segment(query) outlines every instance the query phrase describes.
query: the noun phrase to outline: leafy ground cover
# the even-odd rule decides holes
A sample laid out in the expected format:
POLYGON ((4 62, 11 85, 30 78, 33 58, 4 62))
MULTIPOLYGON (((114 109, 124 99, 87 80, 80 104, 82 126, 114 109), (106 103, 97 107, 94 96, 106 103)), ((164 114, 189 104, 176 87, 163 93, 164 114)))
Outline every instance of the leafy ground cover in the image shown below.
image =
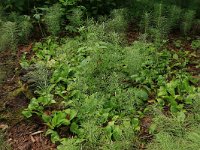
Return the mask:
POLYGON ((82 35, 72 39, 64 39, 58 43, 52 39, 48 39, 45 43, 37 42, 34 48, 35 56, 29 61, 23 60, 21 64, 24 69, 33 68, 30 72, 24 76, 25 80, 30 83, 38 97, 32 99, 27 109, 22 112, 27 118, 35 115, 39 116, 48 127, 46 134, 51 137, 52 142, 59 143, 58 149, 68 149, 72 148, 77 149, 126 149, 139 148, 142 140, 138 135, 154 133, 157 129, 151 125, 149 127, 150 131, 142 134, 141 124, 141 120, 152 112, 151 107, 162 109, 174 117, 179 119, 178 122, 184 122, 188 106, 193 104, 199 97, 199 90, 196 79, 193 78, 187 70, 190 60, 191 55, 197 56, 189 51, 175 51, 167 49, 166 45, 157 46, 152 43, 142 41, 135 41, 130 45, 122 44, 120 38, 117 32, 113 37, 112 32, 106 33, 108 21, 103 28, 101 24, 90 24, 82 30, 82 35), (63 132, 68 132, 64 137, 63 132), (99 30, 98 34, 94 33, 99 30))
MULTIPOLYGON (((196 14, 199 10, 190 3, 186 7, 164 3, 137 1, 129 7, 116 9, 110 12, 111 8, 105 10, 111 13, 106 16, 101 16, 103 7, 118 5, 111 2, 97 7, 102 2, 94 3, 94 10, 86 11, 89 4, 85 3, 84 7, 76 1, 60 1, 54 4, 45 1, 37 3, 33 9, 33 15, 27 16, 19 15, 21 19, 15 20, 18 14, 10 13, 8 18, 1 17, 0 25, 1 31, 0 42, 3 59, 5 54, 9 59, 5 61, 0 61, 2 70, 0 79, 2 85, 0 127, 6 132, 7 138, 13 149, 40 149, 77 150, 82 149, 87 150, 100 149, 107 150, 156 149, 166 150, 170 149, 199 149, 200 137, 199 129, 200 85, 200 59, 198 28, 198 18, 196 14), (30 37, 31 30, 39 31, 40 35, 31 36, 36 40, 25 46, 18 46, 18 44, 27 42, 30 37), (84 19, 85 11, 87 15, 91 15, 84 19), (45 37, 38 41, 38 37, 45 37), (5 49, 12 50, 5 53, 5 49), (140 8, 145 4, 146 8, 140 8), (96 16, 94 20, 91 16, 96 16), (14 51, 18 47, 18 52, 14 51), (175 30, 177 33, 172 34, 175 30)), ((16 6, 16 8, 9 7, 7 11, 17 10, 22 6, 11 3, 7 6, 16 6)), ((2 142, 2 149, 8 149, 7 142, 2 142)), ((6 12, 2 11, 2 16, 6 12)), ((4 136, 0 136, 0 141, 4 136)), ((24 1, 21 5, 25 5, 24 1)))

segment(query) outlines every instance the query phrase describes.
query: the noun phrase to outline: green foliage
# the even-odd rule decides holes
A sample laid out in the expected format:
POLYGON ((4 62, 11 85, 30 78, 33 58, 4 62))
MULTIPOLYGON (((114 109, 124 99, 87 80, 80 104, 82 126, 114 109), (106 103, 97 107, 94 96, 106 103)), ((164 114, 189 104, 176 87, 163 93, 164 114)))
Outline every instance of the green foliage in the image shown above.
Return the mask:
POLYGON ((18 2, 14 0, 6 0, 8 1, 3 1, 2 4, 5 8, 5 9, 10 10, 14 10, 23 11, 25 3, 25 0, 20 0, 22 1, 18 2))
POLYGON ((23 43, 27 42, 29 35, 30 35, 33 28, 31 21, 31 18, 28 16, 27 15, 21 16, 18 14, 14 12, 13 12, 9 14, 8 20, 12 22, 16 23, 17 32, 16 33, 16 40, 17 38, 18 42, 23 43))
POLYGON ((146 13, 148 12, 144 13, 144 16, 143 17, 140 25, 145 35, 146 33, 146 36, 149 32, 150 26, 150 22, 151 18, 150 13, 146 13))
POLYGON ((184 68, 187 63, 187 60, 185 60, 184 55, 180 53, 179 55, 175 54, 171 55, 170 53, 166 51, 166 52, 157 53, 157 54, 156 58, 155 56, 149 57, 147 63, 144 63, 141 69, 143 69, 141 71, 137 73, 132 75, 132 79, 137 83, 144 84, 141 86, 145 87, 145 89, 149 91, 153 89, 156 89, 156 99, 158 103, 162 106, 166 106, 170 108, 171 113, 176 113, 180 111, 183 111, 186 105, 192 104, 192 102, 195 98, 194 95, 196 91, 196 88, 189 83, 193 81, 192 80, 188 74, 189 73, 185 72, 183 68, 184 68), (179 67, 179 71, 175 70, 179 67), (154 63, 157 61, 159 63, 154 63), (179 63, 182 62, 181 64, 179 63))
POLYGON ((23 78, 23 80, 29 83, 30 87, 34 89, 39 89, 35 91, 37 92, 40 91, 40 90, 44 92, 49 90, 51 83, 50 79, 51 79, 52 73, 55 77, 54 73, 55 74, 52 70, 57 63, 56 64, 55 60, 50 60, 50 56, 52 55, 55 56, 55 51, 53 50, 59 46, 54 42, 55 41, 50 39, 47 41, 48 42, 43 44, 39 42, 35 44, 35 46, 33 50, 36 52, 36 58, 33 58, 33 61, 35 61, 35 59, 41 59, 36 64, 32 64, 32 63, 27 61, 26 59, 26 55, 23 56, 20 65, 23 66, 21 67, 25 69, 32 70, 26 74, 23 78))
POLYGON ((86 38, 89 42, 92 41, 96 41, 100 40, 100 41, 112 43, 116 44, 120 44, 125 43, 124 40, 124 31, 126 30, 127 26, 127 21, 125 15, 126 10, 122 9, 118 9, 120 10, 115 10, 110 14, 112 14, 109 19, 103 17, 99 19, 99 23, 96 22, 92 19, 87 20, 85 26, 80 28, 80 32, 82 36, 86 38))
POLYGON ((200 145, 199 144, 200 137, 199 130, 197 127, 196 129, 192 129, 194 130, 186 133, 187 135, 183 137, 175 137, 169 134, 170 133, 160 132, 160 133, 156 135, 156 142, 151 144, 148 148, 150 150, 152 149, 157 150, 161 150, 159 149, 165 150, 169 150, 173 149, 180 150, 185 150, 189 149, 198 150, 200 145))
POLYGON ((64 28, 68 31, 72 33, 74 32, 78 32, 78 29, 83 23, 84 7, 80 6, 77 6, 77 0, 67 1, 63 0, 59 0, 60 3, 50 3, 48 8, 46 5, 45 5, 41 7, 34 8, 35 13, 34 16, 38 24, 43 35, 44 36, 45 31, 42 27, 44 23, 45 25, 47 30, 51 35, 58 36, 59 33, 64 33, 64 28))
POLYGON ((1 24, 4 19, 4 11, 2 6, 0 4, 0 26, 1 24))
POLYGON ((176 48, 181 48, 182 45, 182 41, 181 40, 177 40, 173 42, 176 48))
MULTIPOLYGON (((4 17, 0 17, 0 50, 10 49, 14 50, 16 49, 19 42, 22 43, 27 42, 27 41, 32 29, 32 25, 30 21, 30 17, 26 16, 21 16, 16 13, 11 13, 7 18, 3 16, 4 17)), ((4 14, 4 11, 2 11, 2 14, 4 14)))
MULTIPOLYGON (((179 24, 181 24, 181 31, 186 34, 190 31, 192 24, 193 24, 191 20, 198 16, 193 14, 196 12, 198 15, 198 11, 197 7, 198 3, 197 1, 191 2, 187 2, 185 1, 181 3, 179 0, 173 1, 162 1, 162 3, 157 0, 149 1, 145 0, 141 1, 135 1, 137 0, 123 2, 119 0, 116 1, 112 0, 97 0, 99 1, 89 0, 84 1, 76 0, 69 0, 71 1, 61 0, 57 1, 55 0, 51 1, 47 0, 43 1, 39 0, 33 0, 25 1, 23 0, 18 3, 12 0, 8 0, 10 1, 3 2, 3 8, 10 13, 17 12, 17 14, 29 15, 31 19, 36 17, 36 21, 44 37, 46 29, 49 33, 53 35, 58 35, 64 28, 68 31, 73 33, 77 33, 84 24, 83 18, 89 17, 93 16, 96 20, 101 15, 105 15, 111 14, 112 18, 114 17, 116 19, 112 19, 107 23, 108 31, 115 30, 116 32, 126 30, 122 27, 127 24, 127 20, 122 17, 124 15, 132 21, 133 19, 141 23, 141 28, 148 37, 157 42, 161 42, 163 38, 165 38, 168 33, 174 29, 177 29, 179 24), (180 12, 187 11, 183 17, 180 12), (117 8, 122 8, 124 9, 113 10, 117 8), (42 28, 46 26, 45 30, 42 28), (35 12, 35 14, 31 13, 35 12)), ((24 24, 25 28, 30 26, 28 24, 24 24)), ((110 35, 112 37, 117 35, 114 33, 110 35)), ((34 21, 34 19, 30 21, 34 21)))
POLYGON ((30 35, 33 28, 32 24, 30 20, 30 17, 28 16, 24 16, 22 17, 21 18, 19 23, 18 21, 18 32, 19 30, 18 35, 20 39, 20 43, 21 41, 23 44, 24 40, 26 43, 30 35))
POLYGON ((75 5, 77 1, 80 1, 78 0, 59 0, 59 3, 60 1, 62 5, 66 6, 75 5))
MULTIPOLYGON (((106 149, 113 148, 129 148, 133 146, 133 139, 135 136, 135 132, 139 131, 139 116, 137 110, 147 99, 148 95, 144 90, 136 89, 130 89, 128 83, 126 86, 122 81, 127 75, 120 71, 123 67, 124 51, 122 47, 118 45, 101 41, 99 38, 95 39, 90 37, 86 40, 81 38, 65 40, 59 48, 50 40, 43 44, 39 43, 35 46, 34 51, 36 52, 35 57, 28 63, 29 69, 34 68, 26 75, 37 85, 41 85, 42 89, 37 86, 36 91, 40 97, 36 98, 33 98, 28 107, 23 113, 26 117, 30 117, 34 114, 39 115, 49 127, 47 134, 51 136, 52 141, 62 143, 58 148, 68 145, 68 142, 64 142, 64 138, 61 138, 56 129, 62 126, 68 126, 71 132, 77 136, 70 141, 74 141, 72 147, 77 148, 81 146, 87 149, 101 147, 106 149), (46 70, 50 70, 51 73, 46 73, 38 67, 36 67, 41 65, 46 70), (117 141, 112 146, 108 144, 112 141, 117 141), (42 80, 36 80, 37 75, 42 80), (66 119, 71 115, 75 117, 69 117, 72 119, 66 119), (50 110, 50 115, 45 113, 50 110), (114 73, 110 74, 111 69, 114 73), (134 120, 133 118, 127 116, 134 116, 134 120), (83 139, 85 141, 77 142, 83 139), (69 110, 70 114, 65 111, 69 110), (45 77, 43 80, 43 72, 45 77), (125 89, 127 85, 129 89, 125 89), (46 81, 49 81, 47 85, 46 81)), ((90 31, 91 26, 88 26, 89 30, 89 33, 83 35, 91 34, 90 31)))
POLYGON ((65 110, 53 112, 51 116, 50 116, 43 114, 42 119, 43 117, 43 121, 49 126, 49 128, 53 130, 54 129, 59 127, 63 125, 68 126, 70 125, 70 121, 74 119, 75 116, 76 118, 77 112, 75 110, 69 109, 67 109, 65 110))
MULTIPOLYGON (((145 34, 143 41, 135 41, 130 45, 126 45, 122 39, 128 23, 127 18, 127 9, 119 9, 111 11, 110 17, 101 17, 97 22, 92 19, 83 20, 85 8, 76 6, 82 2, 60 0, 60 4, 50 4, 42 8, 36 8, 36 13, 34 17, 41 26, 44 18, 48 31, 56 37, 65 25, 66 31, 80 33, 80 35, 73 38, 69 38, 60 39, 59 42, 50 38, 43 42, 36 43, 33 49, 35 55, 30 60, 26 60, 26 55, 23 56, 21 66, 28 72, 24 77, 32 91, 35 93, 35 97, 30 100, 30 104, 23 112, 24 116, 28 118, 36 114, 48 127, 46 135, 50 136, 52 142, 57 144, 59 149, 117 149, 115 150, 138 148, 138 135, 142 130, 140 120, 144 117, 145 113, 149 108, 149 103, 153 103, 162 110, 167 107, 169 115, 174 115, 173 119, 165 118, 166 116, 159 117, 151 127, 150 131, 153 135, 160 129, 157 128, 158 121, 161 117, 162 123, 163 133, 169 132, 171 136, 184 136, 185 129, 182 126, 187 118, 185 114, 196 98, 198 90, 186 69, 189 60, 187 53, 170 51, 163 44, 161 49, 161 44, 169 32, 180 23, 180 17, 176 15, 181 13, 182 9, 175 5, 171 5, 167 7, 166 3, 155 3, 147 1, 138 2, 144 4, 149 3, 145 15, 142 17, 143 12, 136 14, 138 18, 144 18, 141 22, 141 28, 145 34), (166 124, 170 124, 171 128, 163 129, 166 124), (157 43, 149 43, 148 38, 157 43), (148 10, 154 8, 152 13, 148 10), (173 120, 177 120, 176 124, 173 120)), ((96 5, 104 1, 92 1, 96 5)), ((169 140, 168 135, 157 137, 161 139, 166 136, 169 140)), ((10 18, 15 18, 14 13, 10 18)))
MULTIPOLYGON (((137 74, 140 71, 145 60, 148 59, 148 53, 150 52, 150 48, 148 48, 152 45, 141 42, 134 42, 132 47, 127 48, 125 56, 125 63, 127 70, 127 72, 131 75, 137 74)), ((153 50, 153 47, 152 48, 153 50)))
POLYGON ((9 48, 13 50, 16 49, 17 43, 18 42, 17 39, 17 26, 15 22, 11 22, 9 21, 4 23, 3 23, 0 28, 1 28, 0 35, 0 49, 1 51, 7 48, 9 48))
POLYGON ((198 40, 193 40, 191 44, 192 49, 196 50, 200 49, 200 39, 196 39, 198 40))
POLYGON ((195 11, 191 10, 189 10, 185 12, 183 17, 183 21, 181 27, 182 32, 186 35, 187 35, 190 30, 191 30, 195 16, 195 11))
POLYGON ((48 32, 52 34, 52 35, 56 35, 60 32, 61 28, 62 19, 61 21, 61 19, 64 13, 63 14, 63 9, 62 9, 60 4, 54 4, 54 5, 47 9, 47 11, 44 17, 45 24, 47 25, 48 32))
POLYGON ((71 32, 77 32, 79 27, 82 25, 83 25, 83 8, 79 7, 77 8, 75 8, 69 11, 67 16, 67 20, 68 19, 70 23, 67 25, 65 29, 71 32))
MULTIPOLYGON (((57 43, 50 39, 45 43, 38 43, 35 48, 36 56, 29 62, 29 66, 37 66, 40 64, 52 73, 44 73, 45 77, 44 82, 39 68, 35 68, 36 74, 39 75, 42 83, 48 82, 47 86, 35 89, 39 96, 32 99, 28 107, 23 113, 26 117, 30 117, 34 114, 39 115, 49 128, 47 133, 51 138, 53 142, 60 143, 58 148, 69 147, 69 143, 74 144, 70 147, 77 150, 81 147, 85 149, 93 149, 97 148, 108 149, 129 149, 134 146, 137 132, 140 130, 140 119, 143 115, 143 111, 146 107, 149 97, 149 93, 154 92, 157 96, 157 104, 163 107, 167 106, 171 106, 171 112, 175 114, 180 121, 180 123, 184 121, 185 117, 183 112, 185 111, 184 106, 191 104, 195 98, 193 94, 197 90, 189 84, 189 76, 183 72, 176 73, 176 66, 181 70, 185 65, 180 61, 184 61, 184 54, 172 54, 167 51, 159 52, 155 57, 156 48, 153 44, 140 42, 135 42, 132 46, 126 47, 120 46, 116 43, 101 42, 99 38, 93 38, 83 39, 85 35, 90 34, 90 30, 91 26, 88 26, 89 33, 85 33, 83 37, 64 40, 62 45, 58 47, 57 43), (59 129, 62 127, 67 127, 70 133, 76 136, 68 140, 60 136, 59 129), (167 78, 175 78, 172 80, 168 81, 167 78), (179 107, 178 103, 183 107, 179 107)), ((29 72, 30 79, 37 80, 32 77, 29 72)), ((176 125, 172 128, 175 129, 176 125)))
MULTIPOLYGON (((161 43, 163 39, 166 39, 167 35, 172 31, 180 29, 180 30, 183 34, 187 35, 188 32, 191 31, 191 28, 194 24, 196 16, 196 9, 183 8, 180 6, 176 4, 176 5, 171 4, 167 2, 158 3, 157 1, 155 2, 143 1, 141 2, 135 2, 132 7, 138 7, 134 10, 135 14, 136 15, 133 15, 134 19, 141 19, 140 26, 142 32, 149 38, 157 43, 161 43), (141 7, 143 7, 144 8, 139 9, 137 9, 141 7), (146 5, 145 7, 142 6, 146 5)), ((194 29, 196 33, 197 31, 198 33, 198 29, 194 29)))
POLYGON ((179 19, 180 15, 179 16, 181 9, 174 6, 170 6, 172 7, 166 8, 166 6, 164 4, 160 3, 161 4, 156 4, 154 7, 154 12, 153 16, 155 29, 150 29, 153 30, 149 33, 152 34, 155 39, 156 42, 161 42, 162 39, 166 39, 165 38, 169 33, 171 29, 175 26, 179 19), (169 12, 166 12, 167 11, 169 12))
MULTIPOLYGON (((112 19, 100 23, 96 23, 92 20, 88 20, 87 25, 80 29, 81 36, 71 39, 62 39, 59 46, 56 41, 49 39, 43 43, 37 43, 34 48, 35 56, 28 62, 26 62, 25 69, 31 70, 27 75, 30 80, 34 81, 35 87, 34 91, 38 94, 32 99, 28 107, 22 112, 26 117, 30 117, 34 114, 38 115, 48 127, 47 135, 49 135, 54 143, 58 143, 58 148, 61 149, 66 146, 73 149, 105 149, 129 149, 137 145, 137 135, 140 130, 140 119, 144 116, 144 112, 147 108, 150 95, 154 95, 154 102, 161 108, 169 107, 171 114, 175 115, 179 122, 173 126, 172 131, 166 130, 174 133, 173 129, 177 129, 177 135, 181 134, 183 129, 178 126, 184 122, 186 117, 185 114, 187 106, 192 104, 196 97, 197 90, 192 84, 190 77, 184 70, 188 61, 186 58, 187 54, 183 52, 175 53, 167 50, 159 51, 154 44, 140 41, 135 42, 129 46, 120 45, 122 43, 107 40, 111 32, 106 32, 112 19), (64 128, 68 129, 67 132, 73 138, 61 137, 60 130, 64 128)), ((122 32, 117 24, 112 32, 122 32)), ((157 129, 152 127, 152 134, 157 129)))
POLYGON ((164 32, 167 32, 166 19, 163 15, 164 11, 163 8, 164 10, 163 4, 155 4, 153 13, 151 14, 146 12, 142 18, 141 25, 144 32, 144 33, 150 37, 156 41, 154 42, 159 42, 159 40, 163 39, 163 37, 167 34, 164 32))
POLYGON ((151 127, 155 126, 156 128, 156 132, 154 129, 155 138, 152 142, 152 143, 148 144, 147 149, 153 149, 160 150, 158 149, 168 150, 173 149, 182 150, 191 149, 198 150, 200 145, 199 144, 200 137, 199 128, 199 108, 198 110, 199 104, 199 98, 200 98, 198 93, 196 93, 195 96, 195 100, 193 101, 192 108, 190 112, 187 116, 182 112, 179 113, 175 116, 170 117, 163 114, 161 112, 155 113, 155 117, 153 121, 153 123, 151 127))
POLYGON ((73 138, 71 139, 62 139, 61 144, 62 145, 60 145, 56 148, 59 150, 69 150, 67 149, 75 150, 79 150, 80 144, 81 143, 85 140, 81 140, 73 138))
POLYGON ((169 25, 169 28, 172 29, 179 27, 178 26, 178 24, 180 20, 180 16, 182 11, 181 8, 175 5, 171 5, 166 9, 168 10, 167 15, 167 21, 169 25))
POLYGON ((170 105, 171 112, 176 112, 183 109, 184 106, 183 103, 187 104, 191 104, 195 97, 193 95, 195 92, 195 87, 191 87, 189 84, 189 80, 187 79, 182 78, 178 80, 173 80, 166 84, 166 86, 161 86, 159 90, 158 91, 158 99, 159 103, 166 103, 163 101, 168 101, 169 104, 170 102, 171 107, 170 105))
POLYGON ((106 25, 104 26, 106 26, 106 30, 109 32, 114 32, 121 33, 125 31, 128 23, 127 22, 126 18, 125 17, 126 11, 128 10, 124 9, 116 9, 112 11, 111 14, 111 19, 107 21, 106 25))
POLYGON ((44 64, 41 62, 40 62, 34 66, 29 67, 33 70, 32 71, 28 73, 24 76, 24 80, 26 80, 33 89, 33 87, 43 90, 41 89, 45 89, 47 88, 49 84, 49 80, 50 70, 47 69, 45 65, 46 64, 44 64))

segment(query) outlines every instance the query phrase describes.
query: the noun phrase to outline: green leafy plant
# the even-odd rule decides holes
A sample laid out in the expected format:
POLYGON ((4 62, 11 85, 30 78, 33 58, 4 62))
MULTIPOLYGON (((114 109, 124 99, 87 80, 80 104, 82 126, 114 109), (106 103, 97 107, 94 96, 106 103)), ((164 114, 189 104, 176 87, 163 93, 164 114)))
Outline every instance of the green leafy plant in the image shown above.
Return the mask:
POLYGON ((174 43, 175 47, 176 45, 176 48, 181 48, 182 42, 181 40, 178 40, 174 41, 174 43))
POLYGON ((187 35, 190 30, 191 30, 193 23, 193 21, 195 17, 195 11, 191 10, 189 10, 186 12, 185 13, 183 17, 183 23, 182 21, 181 29, 184 35, 187 35))
POLYGON ((68 150, 69 149, 74 150, 78 150, 81 144, 79 143, 82 143, 84 140, 72 138, 73 139, 65 139, 67 138, 61 140, 61 145, 60 145, 56 148, 59 150, 68 150))
POLYGON ((79 27, 82 25, 83 25, 83 12, 84 14, 83 9, 83 7, 79 7, 77 8, 72 9, 68 12, 67 19, 68 19, 70 23, 67 25, 65 29, 71 32, 77 32, 79 27))
POLYGON ((117 10, 113 10, 111 13, 111 19, 107 21, 105 25, 106 29, 106 31, 111 32, 123 33, 126 29, 127 25, 127 21, 125 15, 127 10, 125 9, 115 9, 117 10))
POLYGON ((19 29, 18 36, 20 37, 20 41, 23 43, 24 41, 27 42, 28 38, 30 35, 33 28, 33 26, 30 20, 31 20, 29 16, 24 16, 20 18, 23 18, 19 20, 21 21, 18 23, 18 31, 19 29))
POLYGON ((194 97, 191 95, 195 93, 195 88, 189 85, 189 81, 186 79, 182 79, 180 80, 173 80, 168 83, 167 83, 165 87, 161 86, 159 90, 158 91, 158 99, 157 99, 159 103, 164 104, 166 100, 170 105, 171 112, 176 112, 184 109, 184 105, 182 104, 192 104, 194 97))
POLYGON ((142 15, 141 24, 140 25, 145 35, 146 34, 147 35, 148 34, 150 29, 151 19, 150 13, 146 12, 145 12, 143 17, 142 15))
MULTIPOLYGON (((74 25, 81 35, 73 38, 65 38, 61 39, 57 42, 50 38, 43 42, 36 43, 33 49, 36 54, 28 62, 23 58, 23 63, 26 67, 28 72, 35 71, 37 75, 44 76, 44 80, 40 77, 42 84, 42 88, 37 87, 33 89, 35 93, 35 97, 30 102, 29 106, 23 112, 26 117, 37 115, 48 127, 46 135, 50 136, 53 143, 57 143, 59 149, 131 149, 138 146, 138 135, 143 132, 143 119, 151 104, 162 110, 166 108, 171 108, 166 112, 170 115, 174 115, 177 122, 169 132, 177 135, 181 135, 184 129, 180 126, 184 124, 186 117, 187 108, 191 106, 196 96, 195 92, 198 91, 186 70, 188 60, 187 53, 171 51, 164 45, 160 46, 160 40, 155 44, 148 42, 149 37, 142 41, 136 41, 129 45, 124 44, 120 38, 124 31, 127 24, 124 14, 127 10, 119 9, 112 12, 110 18, 103 17, 97 22, 93 19, 89 19, 84 23, 81 21, 81 17, 77 14, 74 25), (42 70, 38 67, 36 67, 41 65, 42 70), (79 23, 84 24, 80 27, 79 23)), ((167 16, 165 12, 166 6, 160 4, 155 6, 157 10, 151 14, 154 18, 147 23, 145 29, 151 37, 161 37, 169 33, 168 27, 162 25, 167 22, 167 16), (162 36, 157 36, 149 34, 155 30, 159 32, 162 30, 162 36)), ((156 125, 150 129, 151 134, 155 134, 157 130, 156 125)), ((73 18, 68 17, 69 21, 73 22, 73 18)), ((145 129, 145 134, 148 130, 149 129, 145 129)), ((73 10, 75 14, 77 10, 73 10)), ((36 76, 34 79, 40 78, 36 76)), ((37 80, 35 82, 37 86, 37 80)))
POLYGON ((170 5, 167 10, 168 10, 167 15, 167 19, 168 25, 169 27, 167 28, 173 29, 178 27, 178 22, 179 22, 181 17, 180 16, 182 11, 181 8, 175 5, 170 5))
POLYGON ((180 31, 186 35, 190 31, 193 24, 196 16, 195 14, 195 10, 189 9, 188 8, 182 9, 180 5, 173 5, 173 3, 164 2, 162 3, 154 2, 150 2, 144 1, 143 3, 141 2, 136 3, 132 6, 139 7, 138 5, 147 5, 146 8, 147 9, 141 8, 141 10, 135 10, 138 15, 141 18, 140 27, 145 35, 152 40, 158 43, 162 43, 162 40, 166 38, 168 34, 172 31, 174 31, 180 28, 180 31), (184 11, 186 12, 182 15, 180 14, 184 11), (141 13, 143 9, 144 12, 145 10, 145 13, 141 13), (181 24, 181 26, 178 25, 181 24))
POLYGON ((45 23, 47 26, 48 32, 52 34, 53 35, 57 35, 61 30, 62 17, 64 13, 63 14, 63 10, 60 4, 54 4, 53 6, 47 9, 47 13, 44 15, 44 19, 45 23))
POLYGON ((16 49, 17 43, 18 42, 17 39, 17 26, 15 22, 11 22, 10 21, 3 23, 1 27, 0 28, 1 28, 0 35, 0 50, 5 50, 3 49, 9 48, 13 50, 16 49))
POLYGON ((61 5, 68 6, 76 4, 76 2, 79 0, 59 0, 60 4, 61 3, 63 4, 61 5))
POLYGON ((51 128, 49 129, 54 129, 59 127, 63 125, 68 126, 72 123, 69 122, 74 119, 75 116, 76 118, 77 112, 75 110, 68 109, 61 111, 57 111, 53 113, 52 112, 52 116, 50 116, 43 114, 42 118, 45 123, 51 128))
POLYGON ((157 3, 153 5, 155 6, 154 7, 153 12, 145 12, 143 16, 142 14, 141 20, 140 27, 145 35, 146 36, 152 40, 157 43, 162 43, 162 40, 164 40, 166 36, 170 31, 171 30, 171 26, 177 21, 177 17, 176 19, 174 13, 171 8, 169 11, 171 11, 169 15, 171 16, 167 16, 165 12, 166 12, 166 6, 162 3, 157 3))
POLYGON ((196 50, 200 49, 200 39, 196 39, 198 40, 193 40, 191 44, 192 49, 196 50))
POLYGON ((199 145, 199 120, 197 116, 199 116, 199 112, 196 108, 200 107, 199 106, 199 96, 198 91, 195 95, 195 99, 193 101, 192 108, 190 112, 186 116, 184 112, 180 112, 174 116, 167 116, 160 112, 160 111, 156 110, 154 116, 153 123, 150 128, 151 129, 157 129, 152 133, 155 135, 155 139, 150 143, 147 145, 147 149, 165 149, 163 150, 174 149, 182 150, 191 149, 198 149, 199 145))
POLYGON ((30 17, 26 16, 21 16, 16 13, 12 13, 6 18, 4 17, 0 18, 0 48, 1 50, 10 49, 15 50, 17 47, 18 43, 23 43, 27 42, 27 41, 32 29, 32 25, 30 21, 30 17))
POLYGON ((148 59, 148 53, 155 48, 149 44, 141 42, 134 42, 132 47, 128 47, 126 51, 125 58, 125 63, 127 70, 130 75, 133 75, 139 72, 140 71, 145 60, 148 59), (149 48, 150 47, 152 48, 149 48))
POLYGON ((41 96, 40 97, 36 99, 37 98, 32 98, 30 103, 27 109, 24 110, 23 113, 27 118, 30 118, 32 115, 34 113, 40 116, 42 116, 44 110, 44 106, 45 107, 49 105, 54 104, 57 102, 53 99, 53 95, 46 93, 42 93, 47 95, 41 96))

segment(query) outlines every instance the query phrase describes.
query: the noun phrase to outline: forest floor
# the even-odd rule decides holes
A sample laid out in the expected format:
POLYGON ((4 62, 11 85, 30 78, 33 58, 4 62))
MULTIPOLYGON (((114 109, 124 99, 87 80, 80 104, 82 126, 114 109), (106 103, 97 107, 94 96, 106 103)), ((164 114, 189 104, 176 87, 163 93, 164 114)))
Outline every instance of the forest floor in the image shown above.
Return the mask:
POLYGON ((43 134, 46 130, 44 125, 39 123, 36 121, 24 119, 23 115, 21 114, 22 110, 28 106, 28 100, 23 92, 22 87, 20 83, 20 77, 18 68, 19 66, 19 59, 17 58, 17 54, 10 51, 5 51, 0 53, 0 130, 4 131, 5 136, 4 138, 1 131, 0 135, 0 150, 8 150, 11 144, 11 149, 18 150, 51 150, 55 149, 55 145, 51 143, 49 139, 43 134), (7 139, 8 142, 3 142, 3 138, 7 139))
MULTIPOLYGON (((20 67, 19 62, 20 58, 18 54, 24 48, 20 47, 17 53, 13 53, 12 51, 4 51, 0 53, 0 131, 3 130, 3 134, 5 134, 5 138, 11 146, 13 150, 54 150, 56 146, 52 144, 49 138, 44 135, 46 128, 44 124, 40 123, 40 121, 36 119, 37 120, 32 119, 28 120, 23 117, 21 113, 23 109, 27 107, 29 102, 28 98, 26 98, 26 95, 23 90, 20 90, 25 87, 20 81, 20 67)), ((200 73, 200 68, 196 69, 196 65, 200 64, 200 55, 194 51, 190 57, 191 62, 188 66, 188 72, 191 72, 194 78, 200 79, 199 75, 200 73)), ((151 123, 151 117, 147 116, 142 119, 141 138, 145 138, 145 140, 151 139, 151 136, 148 135, 147 130, 151 123)), ((127 34, 127 38, 129 43, 131 43, 137 39, 139 34, 137 30, 130 26, 129 32, 127 34)), ((169 43, 168 47, 174 50, 180 51, 180 48, 175 48, 173 41, 181 38, 174 35, 169 37, 169 43)), ((181 48, 191 52, 190 41, 184 41, 181 48)), ((2 139, 0 139, 0 149, 3 150, 9 149, 9 145, 8 147, 6 143, 7 142, 1 143, 2 139)), ((27 51, 31 52, 31 48, 29 44, 28 46, 23 47, 25 48, 29 47, 27 51)), ((143 145, 141 145, 141 149, 144 149, 146 147, 143 145)), ((0 138, 4 138, 1 134, 0 138)))

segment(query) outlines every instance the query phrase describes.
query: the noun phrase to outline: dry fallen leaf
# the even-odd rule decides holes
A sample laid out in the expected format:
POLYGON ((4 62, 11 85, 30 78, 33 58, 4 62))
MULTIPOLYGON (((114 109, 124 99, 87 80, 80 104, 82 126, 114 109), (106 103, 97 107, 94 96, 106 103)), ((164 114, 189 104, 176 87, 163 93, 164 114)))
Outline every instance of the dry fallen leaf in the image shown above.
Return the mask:
POLYGON ((5 130, 8 128, 8 125, 4 124, 0 124, 0 129, 5 130))
POLYGON ((30 135, 31 140, 34 144, 36 141, 32 135, 30 135))

